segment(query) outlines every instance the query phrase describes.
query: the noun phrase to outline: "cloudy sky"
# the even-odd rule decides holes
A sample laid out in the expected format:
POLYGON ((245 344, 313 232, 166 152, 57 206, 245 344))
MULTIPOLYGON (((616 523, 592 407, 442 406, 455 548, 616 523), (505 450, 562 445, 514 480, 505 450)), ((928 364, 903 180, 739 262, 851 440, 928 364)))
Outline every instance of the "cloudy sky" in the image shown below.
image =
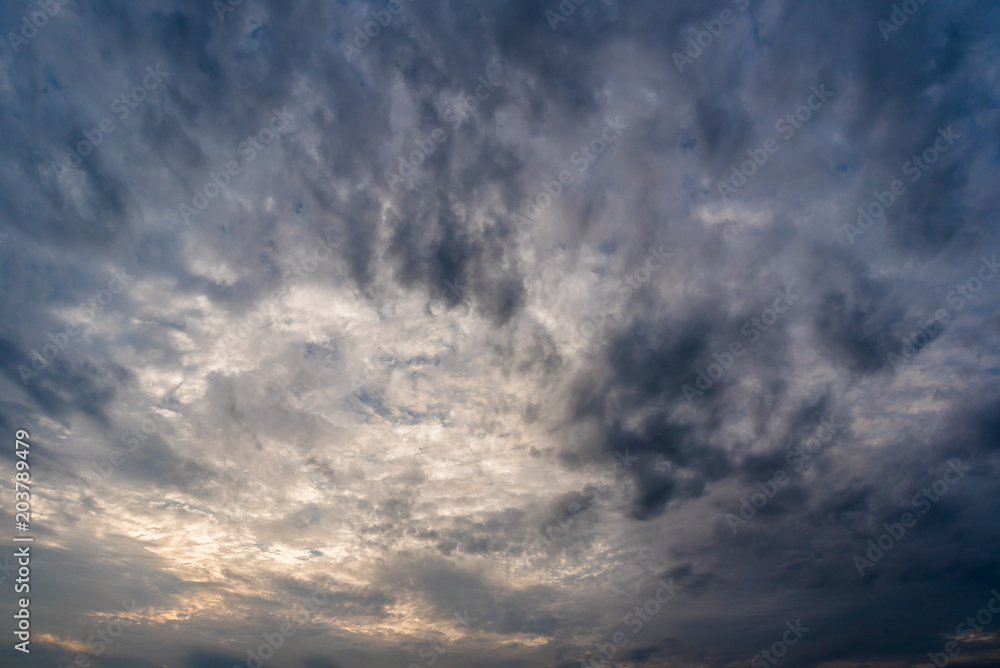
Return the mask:
POLYGON ((966 666, 1000 666, 1000 620, 983 616, 1000 581, 1000 265, 1000 6, 990 0, 838 0, 492 0, 242 0, 3 0, 0 4, 0 400, 2 519, 14 537, 15 432, 29 432, 31 487, 31 654, 14 649, 14 543, 5 538, 0 663, 13 666, 382 668, 764 666, 886 667, 930 665, 933 656, 966 666))

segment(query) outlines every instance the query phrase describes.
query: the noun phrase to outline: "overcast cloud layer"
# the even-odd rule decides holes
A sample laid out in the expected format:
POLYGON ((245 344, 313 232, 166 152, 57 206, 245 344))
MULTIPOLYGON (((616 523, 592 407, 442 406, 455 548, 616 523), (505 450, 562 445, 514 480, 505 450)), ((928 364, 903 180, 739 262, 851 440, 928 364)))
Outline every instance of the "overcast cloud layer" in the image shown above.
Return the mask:
POLYGON ((13 649, 14 575, 4 572, 2 665, 218 668, 265 665, 299 668, 598 667, 602 650, 619 666, 823 666, 922 666, 954 641, 964 665, 1000 666, 1000 617, 974 621, 1000 587, 1000 265, 1000 6, 988 0, 696 0, 401 0, 397 2, 4 0, 0 5, 0 417, 4 527, 14 530, 14 431, 30 432, 32 489, 31 655, 13 649))

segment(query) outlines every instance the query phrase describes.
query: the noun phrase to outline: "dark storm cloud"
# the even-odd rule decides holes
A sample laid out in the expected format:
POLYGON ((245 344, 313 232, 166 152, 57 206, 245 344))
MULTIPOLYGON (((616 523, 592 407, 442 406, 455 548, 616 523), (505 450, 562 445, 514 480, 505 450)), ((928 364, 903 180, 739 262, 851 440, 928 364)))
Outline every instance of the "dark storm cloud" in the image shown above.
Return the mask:
MULTIPOLYGON (((359 617, 375 617, 380 618, 385 615, 387 606, 391 606, 395 601, 391 592, 373 590, 367 591, 341 585, 336 585, 323 588, 326 597, 321 606, 324 613, 347 619, 359 617)), ((307 583, 288 579, 281 579, 275 583, 283 593, 283 597, 289 600, 306 600, 317 591, 316 587, 307 583)))
MULTIPOLYGON (((33 356, 27 348, 20 349, 5 341, 0 340, 0 355, 5 363, 3 369, 9 381, 24 387, 33 404, 54 418, 64 418, 77 411, 102 424, 108 424, 105 408, 116 397, 116 387, 126 379, 128 374, 126 370, 115 365, 103 368, 89 362, 75 363, 65 354, 52 360, 37 375, 32 364, 33 356)), ((39 340, 44 345, 48 345, 48 338, 39 340)))
POLYGON ((342 668, 342 664, 338 663, 332 659, 325 657, 310 657, 312 658, 307 658, 303 664, 303 668, 342 668))
POLYGON ((393 574, 391 584, 402 587, 419 595, 439 619, 451 621, 456 613, 474 618, 471 627, 502 635, 528 633, 547 636, 563 624, 550 608, 557 600, 559 594, 550 587, 533 587, 525 589, 515 589, 487 581, 477 574, 456 568, 454 563, 438 559, 411 564, 393 574))
POLYGON ((186 659, 184 664, 185 668, 232 668, 233 665, 238 665, 246 660, 246 657, 235 655, 228 655, 210 651, 192 651, 186 659))
POLYGON ((840 249, 815 254, 821 258, 823 270, 812 277, 812 288, 823 295, 815 310, 815 336, 831 357, 854 373, 870 373, 883 369, 887 362, 885 351, 894 348, 894 341, 889 336, 890 328, 899 323, 904 313, 892 291, 892 282, 867 276, 872 269, 840 249))

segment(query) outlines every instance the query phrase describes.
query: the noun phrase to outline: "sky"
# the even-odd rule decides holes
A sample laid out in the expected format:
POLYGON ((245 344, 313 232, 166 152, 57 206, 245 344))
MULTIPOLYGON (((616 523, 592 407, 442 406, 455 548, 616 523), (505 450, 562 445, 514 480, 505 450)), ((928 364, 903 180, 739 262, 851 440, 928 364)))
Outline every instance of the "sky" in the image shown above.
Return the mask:
POLYGON ((500 668, 820 666, 825 668, 1000 665, 1000 285, 1000 65, 1000 5, 986 0, 669 0, 396 0, 390 2, 279 0, 1 0, 0 5, 0 453, 1 519, 10 530, 0 551, 1 665, 127 668, 500 668), (30 530, 17 530, 15 474, 29 472, 30 530), (30 548, 28 590, 16 594, 17 552, 30 548), (30 610, 29 644, 14 633, 21 608, 30 610))

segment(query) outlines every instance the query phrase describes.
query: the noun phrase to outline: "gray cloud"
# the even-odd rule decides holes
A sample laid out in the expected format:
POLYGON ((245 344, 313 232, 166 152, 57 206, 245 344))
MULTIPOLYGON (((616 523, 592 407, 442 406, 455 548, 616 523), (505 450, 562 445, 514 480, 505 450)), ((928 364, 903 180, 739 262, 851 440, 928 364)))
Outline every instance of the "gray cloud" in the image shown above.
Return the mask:
MULTIPOLYGON (((232 666, 286 620, 298 629, 272 659, 277 665, 348 666, 451 665, 577 666, 669 577, 684 588, 618 651, 620 665, 742 665, 779 638, 786 621, 801 619, 812 629, 782 660, 791 665, 888 665, 925 661, 1000 582, 996 561, 998 305, 994 284, 980 272, 997 250, 996 9, 982 0, 924 4, 886 40, 877 24, 893 13, 892 3, 846 2, 826 7, 778 0, 679 3, 586 1, 552 28, 561 3, 385 3, 248 0, 220 13, 210 2, 69 2, 16 51, 7 37, 0 54, 0 310, 0 427, 31 432, 35 543, 32 655, 1 649, 6 662, 51 665, 94 653, 85 640, 133 597, 144 610, 99 660, 104 665, 232 666), (971 468, 863 577, 851 561, 958 458, 971 468), (725 520, 780 470, 789 478, 737 533, 725 520), (799 471, 788 459, 826 420, 846 425, 799 471), (718 188, 770 138, 780 147, 724 200, 718 188), (786 138, 779 125, 817 85, 833 94, 786 138), (898 179, 906 186, 860 236, 844 231, 898 179), (916 175, 906 164, 933 145, 943 127, 960 137, 916 175), (262 130, 283 109, 294 121, 268 141, 262 130), (98 486, 85 481, 116 453, 124 458, 98 486), (595 143, 610 118, 627 124, 613 143, 595 143), (948 322, 916 344, 913 337, 943 308, 948 322), (113 270, 135 277, 103 304, 113 270), (671 254, 643 279, 650 247, 671 254), (680 69, 674 57, 702 39, 701 52, 680 69), (376 35, 348 58, 356 27, 376 35), (788 311, 769 310, 780 292, 798 296, 788 311), (300 603, 324 591, 326 603, 303 615, 300 603), (231 160, 241 168, 210 196, 231 160), (147 67, 170 73, 153 87, 147 67), (733 11, 720 33, 711 21, 733 11), (414 171, 396 184, 402 161, 414 171)), ((961 650, 984 665, 999 653, 990 625, 961 650)), ((35 5, 0 10, 3 33, 19 33, 35 5)))

